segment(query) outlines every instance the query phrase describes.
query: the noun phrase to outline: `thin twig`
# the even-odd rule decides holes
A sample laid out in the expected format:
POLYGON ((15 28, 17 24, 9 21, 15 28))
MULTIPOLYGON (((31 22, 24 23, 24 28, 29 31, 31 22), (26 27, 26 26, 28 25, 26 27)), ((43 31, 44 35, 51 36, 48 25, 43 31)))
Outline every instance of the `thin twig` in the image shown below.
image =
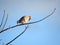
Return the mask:
POLYGON ((24 31, 14 38, 14 39, 7 43, 5 44, 7 45, 11 43, 24 33, 27 29, 29 25, 28 24, 24 31))
POLYGON ((0 26, 0 29, 2 25, 4 20, 5 14, 5 9, 4 12, 2 19, 0 26))
POLYGON ((0 32, 1 33, 8 30, 8 29, 15 28, 15 27, 25 25, 30 24, 34 24, 42 21, 54 14, 54 13, 56 9, 55 7, 53 11, 53 12, 47 16, 37 21, 28 23, 22 24, 15 25, 7 28, 1 31, 0 32))
POLYGON ((4 24, 2 30, 3 30, 7 22, 8 17, 8 13, 4 24))

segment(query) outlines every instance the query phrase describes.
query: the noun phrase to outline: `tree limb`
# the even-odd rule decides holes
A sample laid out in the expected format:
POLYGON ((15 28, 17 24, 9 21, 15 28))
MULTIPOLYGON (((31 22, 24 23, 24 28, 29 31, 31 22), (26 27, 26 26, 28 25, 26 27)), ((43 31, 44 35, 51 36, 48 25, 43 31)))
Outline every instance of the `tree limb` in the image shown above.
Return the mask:
POLYGON ((54 14, 54 13, 56 9, 55 7, 53 11, 53 12, 47 16, 37 21, 28 23, 22 24, 15 25, 7 28, 1 31, 0 32, 1 33, 8 30, 8 29, 15 28, 15 27, 25 25, 30 24, 34 24, 42 21, 54 14))
POLYGON ((11 43, 24 33, 27 29, 29 25, 28 24, 24 31, 14 38, 14 39, 7 43, 5 44, 7 45, 11 43))

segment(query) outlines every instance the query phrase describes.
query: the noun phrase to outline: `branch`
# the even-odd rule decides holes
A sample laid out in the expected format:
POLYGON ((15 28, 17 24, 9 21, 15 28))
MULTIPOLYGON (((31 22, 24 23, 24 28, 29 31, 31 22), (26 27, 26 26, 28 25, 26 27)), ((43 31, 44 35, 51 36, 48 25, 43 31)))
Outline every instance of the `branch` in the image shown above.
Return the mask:
POLYGON ((2 30, 3 30, 7 22, 8 17, 8 13, 5 21, 5 24, 3 26, 2 30))
POLYGON ((7 45, 11 43, 24 33, 27 29, 28 28, 28 24, 24 31, 14 38, 14 39, 7 43, 5 44, 7 45))
POLYGON ((5 14, 5 9, 4 12, 2 19, 0 26, 0 29, 2 25, 4 20, 5 14))
POLYGON ((7 28, 1 31, 0 32, 1 33, 8 30, 12 28, 14 28, 18 26, 20 26, 30 24, 34 24, 42 21, 54 14, 54 13, 56 9, 55 7, 53 11, 53 12, 47 16, 37 21, 28 23, 22 24, 15 25, 7 28))

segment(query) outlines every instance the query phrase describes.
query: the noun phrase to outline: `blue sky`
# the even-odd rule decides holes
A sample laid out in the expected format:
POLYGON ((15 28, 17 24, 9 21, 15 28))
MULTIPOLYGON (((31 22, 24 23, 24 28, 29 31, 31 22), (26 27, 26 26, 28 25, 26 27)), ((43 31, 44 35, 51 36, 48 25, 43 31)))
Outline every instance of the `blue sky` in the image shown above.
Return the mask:
MULTIPOLYGON (((13 42, 10 44, 15 45, 60 45, 60 20, 59 22, 60 14, 60 8, 59 10, 60 6, 59 3, 60 5, 60 1, 58 0, 0 0, 0 22, 1 22, 3 14, 4 8, 6 12, 6 15, 8 12, 9 17, 8 15, 8 20, 6 25, 5 28, 15 25, 16 25, 17 20, 19 20, 22 16, 27 15, 31 15, 32 17, 33 18, 29 21, 31 22, 41 19, 46 16, 50 14, 53 10, 55 7, 56 9, 56 10, 54 14, 50 17, 41 22, 34 24, 30 25, 30 26, 27 30, 26 32, 13 42)), ((17 27, 13 29, 11 29, 8 31, 4 32, 0 34, 0 39, 2 39, 2 41, 0 41, 0 45, 2 45, 3 42, 5 44, 11 40, 19 34, 24 30, 25 26, 19 26, 21 27, 17 27)))

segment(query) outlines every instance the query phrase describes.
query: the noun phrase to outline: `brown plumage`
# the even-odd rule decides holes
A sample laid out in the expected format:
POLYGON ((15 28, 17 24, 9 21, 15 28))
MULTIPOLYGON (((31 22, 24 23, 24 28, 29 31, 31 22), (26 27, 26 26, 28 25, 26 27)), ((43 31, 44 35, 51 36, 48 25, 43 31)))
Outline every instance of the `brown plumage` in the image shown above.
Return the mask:
POLYGON ((17 25, 19 23, 23 24, 28 23, 28 22, 31 18, 31 16, 25 16, 21 17, 17 22, 17 25))

